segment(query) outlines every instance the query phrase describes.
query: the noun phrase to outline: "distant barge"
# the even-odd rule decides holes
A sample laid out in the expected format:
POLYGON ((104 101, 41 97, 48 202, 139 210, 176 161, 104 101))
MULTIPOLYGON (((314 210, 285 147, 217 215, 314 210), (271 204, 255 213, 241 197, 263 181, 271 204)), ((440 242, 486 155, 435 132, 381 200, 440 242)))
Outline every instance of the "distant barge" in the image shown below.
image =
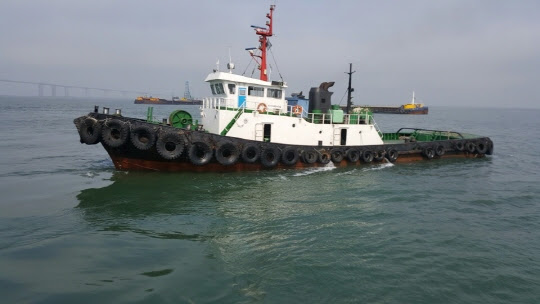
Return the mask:
POLYGON ((415 103, 415 94, 413 91, 412 99, 411 103, 406 104, 399 106, 361 106, 361 108, 365 108, 369 109, 372 113, 391 114, 428 114, 428 107, 421 103, 415 103))

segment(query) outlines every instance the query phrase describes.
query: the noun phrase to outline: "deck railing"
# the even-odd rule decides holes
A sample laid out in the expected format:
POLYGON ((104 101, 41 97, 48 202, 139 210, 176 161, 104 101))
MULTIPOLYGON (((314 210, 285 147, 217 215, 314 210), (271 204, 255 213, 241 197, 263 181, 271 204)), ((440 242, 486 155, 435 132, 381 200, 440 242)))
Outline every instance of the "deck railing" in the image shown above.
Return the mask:
POLYGON ((246 101, 239 108, 237 99, 224 98, 222 97, 211 97, 209 98, 204 98, 202 106, 203 109, 207 108, 224 110, 237 111, 241 108, 243 112, 251 113, 257 111, 263 115, 276 115, 302 118, 309 122, 319 124, 337 124, 356 125, 360 124, 375 125, 375 122, 373 116, 370 112, 364 112, 340 115, 343 119, 336 122, 333 115, 328 113, 309 113, 302 106, 301 113, 297 114, 292 113, 295 106, 287 105, 284 110, 282 106, 267 105, 265 111, 258 111, 259 102, 254 102, 246 101))

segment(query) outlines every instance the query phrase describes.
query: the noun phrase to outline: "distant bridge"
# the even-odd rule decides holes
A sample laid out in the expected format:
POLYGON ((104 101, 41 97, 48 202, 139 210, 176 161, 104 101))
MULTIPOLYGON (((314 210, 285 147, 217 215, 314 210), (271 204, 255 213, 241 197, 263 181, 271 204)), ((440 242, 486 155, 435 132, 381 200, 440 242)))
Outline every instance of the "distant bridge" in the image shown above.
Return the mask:
POLYGON ((77 90, 83 92, 82 96, 90 96, 90 92, 102 92, 104 96, 108 96, 112 93, 121 94, 121 96, 128 96, 128 94, 131 94, 139 96, 153 96, 168 95, 172 93, 166 93, 166 94, 154 92, 142 91, 123 90, 104 88, 77 86, 69 85, 52 83, 24 81, 14 80, 0 79, 0 82, 8 83, 23 84, 29 85, 36 86, 37 90, 38 96, 42 97, 45 96, 45 91, 50 91, 50 95, 46 96, 57 96, 58 91, 63 91, 63 96, 69 97, 72 90, 77 90), (47 87, 50 90, 46 90, 47 87))

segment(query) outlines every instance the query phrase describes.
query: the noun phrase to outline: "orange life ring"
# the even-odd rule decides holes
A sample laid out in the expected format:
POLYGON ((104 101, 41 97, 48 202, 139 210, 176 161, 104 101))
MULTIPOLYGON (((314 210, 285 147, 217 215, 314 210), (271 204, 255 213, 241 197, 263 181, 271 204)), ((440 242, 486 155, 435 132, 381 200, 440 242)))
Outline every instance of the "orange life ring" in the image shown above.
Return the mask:
POLYGON ((257 107, 257 111, 262 114, 263 112, 264 114, 267 110, 267 105, 264 103, 259 103, 257 107))
POLYGON ((292 113, 296 115, 302 114, 303 109, 302 106, 298 105, 296 105, 292 107, 292 113))

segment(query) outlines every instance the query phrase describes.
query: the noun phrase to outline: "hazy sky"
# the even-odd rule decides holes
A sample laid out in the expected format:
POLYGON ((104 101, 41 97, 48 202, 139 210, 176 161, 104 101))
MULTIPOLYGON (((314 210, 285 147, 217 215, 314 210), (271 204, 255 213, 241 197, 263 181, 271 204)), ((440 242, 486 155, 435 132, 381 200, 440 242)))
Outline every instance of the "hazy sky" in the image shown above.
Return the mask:
MULTIPOLYGON (((209 94, 208 85, 202 81, 219 60, 224 71, 230 47, 237 74, 244 72, 251 59, 244 48, 258 46, 257 38, 250 25, 264 25, 270 4, 276 4, 272 53, 269 62, 272 67, 272 78, 278 81, 280 73, 289 86, 288 93, 304 91, 325 81, 335 81, 333 102, 339 104, 346 91, 348 63, 353 63, 354 104, 398 104, 409 101, 412 90, 416 90, 417 100, 430 105, 448 105, 540 107, 540 0, 336 0, 332 1, 304 0, 275 1, 263 0, 196 1, 170 0, 143 1, 131 0, 0 0, 0 79, 35 81, 130 90, 153 90, 183 95, 185 81, 190 81, 192 95, 203 97, 209 94)), ((253 62, 247 71, 249 77, 253 69, 253 62)), ((6 91, 11 87, 4 84, 0 88, 6 91)))

